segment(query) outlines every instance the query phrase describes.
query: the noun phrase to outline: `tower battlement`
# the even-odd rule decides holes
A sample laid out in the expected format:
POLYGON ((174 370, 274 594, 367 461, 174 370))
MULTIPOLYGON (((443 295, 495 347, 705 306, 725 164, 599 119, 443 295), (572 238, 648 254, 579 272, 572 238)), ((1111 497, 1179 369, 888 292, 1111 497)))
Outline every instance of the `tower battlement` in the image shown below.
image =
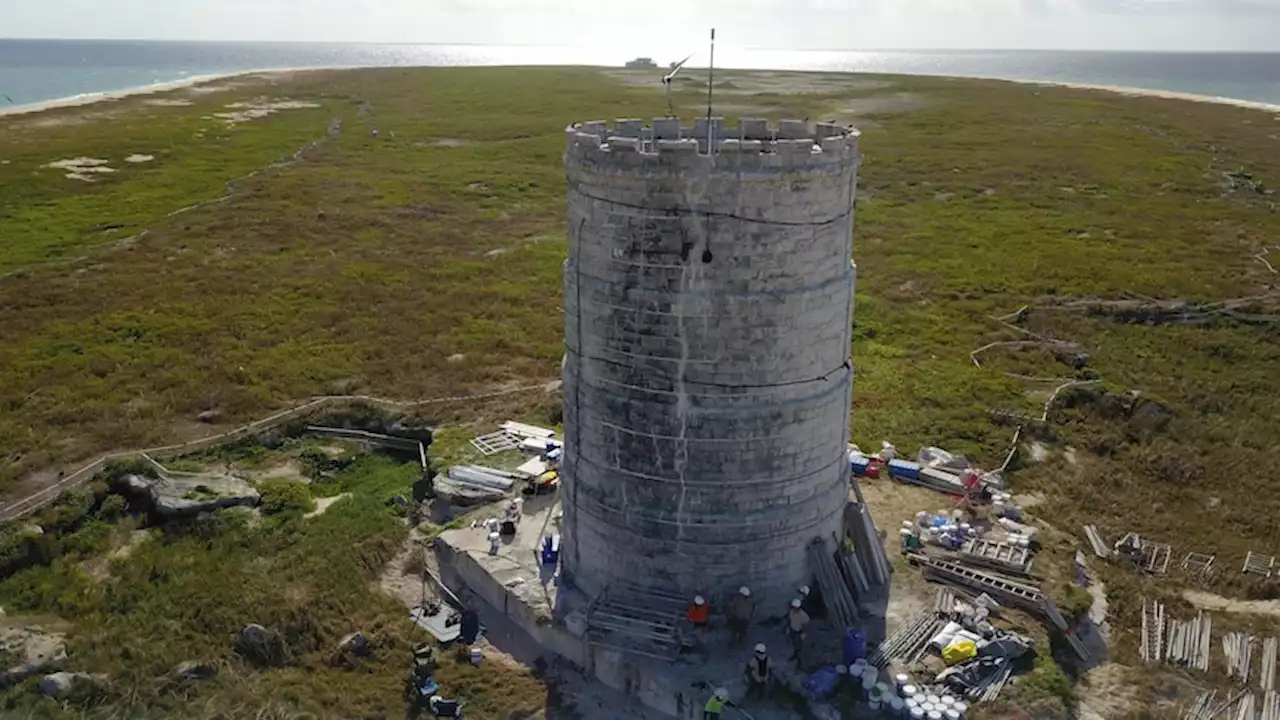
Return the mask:
POLYGON ((692 126, 683 126, 678 118, 655 118, 649 126, 639 119, 616 119, 611 128, 604 120, 581 123, 566 127, 567 148, 565 162, 586 165, 617 165, 632 168, 648 165, 658 167, 674 165, 679 167, 712 166, 723 169, 774 171, 800 171, 857 163, 859 156, 858 145, 860 134, 856 129, 832 123, 813 123, 797 120, 782 120, 775 127, 762 119, 743 119, 735 126, 725 124, 722 117, 696 119, 692 126))

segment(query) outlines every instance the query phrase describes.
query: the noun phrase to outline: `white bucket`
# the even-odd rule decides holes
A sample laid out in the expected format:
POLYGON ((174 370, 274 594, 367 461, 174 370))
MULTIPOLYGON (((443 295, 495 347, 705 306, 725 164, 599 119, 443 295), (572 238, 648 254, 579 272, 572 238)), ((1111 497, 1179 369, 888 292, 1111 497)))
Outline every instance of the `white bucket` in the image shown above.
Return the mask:
POLYGON ((483 661, 483 652, 481 648, 477 647, 472 647, 470 650, 470 663, 477 666, 483 661))
POLYGON ((941 701, 939 696, 932 694, 926 695, 926 702, 927 702, 935 706, 939 705, 941 701))
POLYGON ((919 707, 914 707, 909 710, 909 716, 914 720, 921 720, 926 717, 925 711, 919 707))
POLYGON ((939 704, 945 708, 953 707, 955 700, 952 696, 946 695, 940 696, 939 704))
POLYGON ((873 710, 879 710, 881 707, 881 699, 877 696, 873 695, 869 700, 869 707, 873 710))
POLYGON ((917 690, 916 686, 910 684, 906 684, 901 687, 901 693, 904 698, 911 698, 917 695, 917 690))
POLYGON ((928 712, 926 716, 929 720, 943 720, 943 713, 937 710, 933 710, 928 712))
POLYGON ((876 685, 878 677, 878 669, 874 667, 868 667, 863 671, 862 678, 862 684, 864 691, 869 691, 876 685))
POLYGON ((968 707, 966 703, 962 701, 957 700, 953 707, 958 713, 962 718, 967 711, 968 707))
POLYGON ((949 707, 944 711, 943 715, 946 720, 960 720, 961 716, 953 707, 949 707))
POLYGON ((909 682, 909 676, 903 673, 895 675, 895 686, 898 691, 901 691, 909 682))

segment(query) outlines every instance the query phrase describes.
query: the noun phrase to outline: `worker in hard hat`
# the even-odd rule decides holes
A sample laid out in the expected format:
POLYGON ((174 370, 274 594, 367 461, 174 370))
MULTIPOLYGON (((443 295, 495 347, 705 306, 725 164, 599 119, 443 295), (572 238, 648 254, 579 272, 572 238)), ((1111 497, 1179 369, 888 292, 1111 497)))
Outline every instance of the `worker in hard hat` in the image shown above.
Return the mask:
POLYGON ((808 585, 804 585, 799 588, 799 592, 802 603, 802 609, 812 618, 822 618, 826 612, 819 588, 812 588, 808 585))
POLYGON ((753 655, 748 659, 745 671, 748 683, 747 696, 757 695, 763 698, 768 695, 768 687, 771 676, 770 662, 767 652, 767 648, 762 642, 755 646, 753 655))
POLYGON ((728 699, 728 691, 724 688, 717 688, 704 707, 703 720, 721 720, 725 707, 733 707, 734 705, 728 699))
POLYGON ((687 610, 687 619, 692 627, 697 644, 701 645, 705 643, 709 625, 709 607, 703 596, 697 595, 687 610))
POLYGON ((751 600, 751 590, 743 585, 729 602, 726 608, 726 615, 731 634, 731 644, 738 645, 744 641, 754 612, 754 605, 751 600))
POLYGON ((798 659, 802 648, 806 629, 811 617, 802 608, 803 603, 800 598, 795 598, 791 602, 787 623, 787 631, 791 641, 793 649, 792 661, 798 659))

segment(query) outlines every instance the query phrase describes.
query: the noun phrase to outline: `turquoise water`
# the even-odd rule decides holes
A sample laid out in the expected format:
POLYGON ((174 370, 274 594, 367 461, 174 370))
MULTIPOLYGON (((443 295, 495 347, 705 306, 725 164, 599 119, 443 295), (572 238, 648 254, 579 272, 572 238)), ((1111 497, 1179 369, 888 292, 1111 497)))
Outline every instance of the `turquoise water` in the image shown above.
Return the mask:
MULTIPOLYGON (((0 40, 0 97, 0 108, 181 80, 198 76, 256 69, 365 66, 542 65, 582 64, 619 66, 632 57, 619 51, 568 47, 542 47, 351 44, 0 40)), ((724 67, 952 75, 1110 85, 1218 96, 1280 105, 1280 53, 1146 53, 1022 51, 903 51, 871 52, 762 50, 717 47, 717 64, 724 67)), ((660 65, 679 58, 662 56, 656 49, 650 53, 660 65)))

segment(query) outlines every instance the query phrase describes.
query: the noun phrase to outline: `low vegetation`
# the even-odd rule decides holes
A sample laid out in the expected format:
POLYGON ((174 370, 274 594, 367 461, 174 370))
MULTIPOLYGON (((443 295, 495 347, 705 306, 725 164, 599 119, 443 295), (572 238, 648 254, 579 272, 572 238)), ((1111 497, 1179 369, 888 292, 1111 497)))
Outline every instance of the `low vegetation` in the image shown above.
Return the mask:
MULTIPOLYGON (((404 714, 401 691, 411 644, 427 637, 406 621, 407 608, 377 588, 377 576, 401 547, 408 530, 385 500, 388 492, 405 493, 417 475, 417 466, 365 455, 336 479, 352 497, 314 518, 303 518, 297 511, 311 501, 304 484, 265 481, 263 511, 272 521, 255 523, 252 510, 225 510, 194 520, 155 527, 124 557, 111 558, 108 578, 97 581, 84 570, 85 562, 108 555, 113 546, 105 514, 116 501, 102 489, 69 495, 39 518, 46 530, 38 539, 55 549, 26 559, 18 571, 7 550, 0 599, 10 616, 54 613, 79 627, 68 647, 67 668, 107 674, 110 680, 59 705, 37 696, 34 677, 0 700, 0 715, 20 717, 296 717, 298 712, 328 717, 390 717, 404 714), (250 622, 260 624, 279 636, 279 654, 268 663, 253 662, 235 652, 234 634, 250 622), (339 639, 358 629, 369 638, 373 653, 353 664, 333 665, 332 658, 339 639), (171 673, 183 661, 213 665, 216 677, 198 682, 175 679, 171 673)), ((528 672, 479 672, 448 655, 439 679, 465 691, 480 715, 523 702, 526 708, 545 702, 545 687, 528 672)))
MULTIPOLYGON (((142 98, 0 121, 0 356, 0 488, 19 494, 30 472, 64 467, 101 451, 170 442, 241 422, 313 394, 361 392, 407 398, 454 396, 555 379, 560 358, 560 270, 564 252, 562 126, 577 120, 666 114, 666 102, 652 75, 578 69, 489 69, 327 71, 230 83, 218 92, 176 92, 190 107, 157 106, 142 98), (263 96, 312 104, 234 125, 210 115, 263 96), (47 164, 76 156, 109 160, 117 171, 75 181, 47 164), (155 156, 147 163, 120 162, 135 152, 155 156)), ((1174 566, 1187 550, 1220 554, 1223 574, 1214 589, 1238 596, 1274 596, 1276 586, 1231 577, 1248 549, 1280 554, 1280 495, 1271 491, 1271 440, 1280 430, 1275 272, 1257 258, 1280 234, 1275 208, 1280 124, 1268 113, 1221 106, 973 80, 731 73, 718 96, 725 114, 827 118, 856 123, 864 130, 857 236, 854 440, 874 448, 882 437, 905 449, 936 444, 997 466, 1009 449, 1015 415, 1038 416, 1050 392, 1068 378, 1096 383, 1066 391, 1043 423, 1028 423, 1010 476, 1015 489, 1044 497, 1034 512, 1070 534, 1092 521, 1112 540, 1126 530, 1174 543, 1174 566), (1177 300, 1209 303, 1265 295, 1237 313, 1211 312, 1198 325, 1064 305, 1077 300, 1177 300), (971 362, 970 351, 992 342, 1031 339, 1030 333, 1074 344, 1070 353, 998 346, 971 362)), ((96 706, 137 718, 187 708, 213 716, 241 707, 329 708, 352 716, 399 712, 403 609, 369 587, 405 535, 386 499, 409 491, 410 467, 363 460, 314 487, 317 496, 373 487, 307 521, 301 491, 279 492, 280 522, 254 524, 234 511, 159 532, 97 580, 80 566, 84 557, 100 551, 123 512, 93 491, 53 510, 77 518, 66 530, 0 546, 0 561, 25 566, 0 583, 0 603, 9 611, 56 613, 76 622, 74 666, 104 669, 114 679, 96 706), (229 654, 226 633, 255 620, 285 630, 293 656, 289 666, 256 670, 229 654), (374 634, 379 651, 359 672, 322 667, 318 660, 340 634, 357 625, 374 634), (210 658, 227 669, 209 686, 170 692, 154 681, 179 661, 210 658)), ((1117 659, 1133 660, 1141 596, 1174 595, 1187 581, 1176 575, 1155 581, 1105 566, 1117 659)), ((524 413, 530 397, 432 407, 438 420, 463 421, 524 413)), ((1030 707, 1072 705, 1072 674, 1037 665, 1030 707)), ((677 106, 695 114, 702 90, 693 74, 676 91, 677 106)), ((1062 566, 1074 548, 1065 534, 1048 545, 1062 566)), ((496 698, 479 716, 512 717, 496 698)), ((493 675, 528 692, 530 677, 493 675)), ((441 450, 466 455, 461 432, 441 450)), ((1086 601, 1062 591, 1073 613, 1086 601)))

